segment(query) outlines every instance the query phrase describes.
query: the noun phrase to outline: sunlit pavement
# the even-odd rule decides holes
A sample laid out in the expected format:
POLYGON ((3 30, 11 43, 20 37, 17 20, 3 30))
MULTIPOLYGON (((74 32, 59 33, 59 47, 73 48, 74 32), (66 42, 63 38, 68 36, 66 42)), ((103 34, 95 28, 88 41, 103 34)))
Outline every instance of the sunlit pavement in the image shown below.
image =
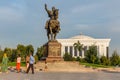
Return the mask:
POLYGON ((72 73, 74 72, 69 73, 71 72, 37 72, 34 74, 33 75, 30 71, 28 74, 24 73, 8 72, 10 73, 0 73, 0 80, 120 80, 120 73, 116 72, 117 73, 113 72, 115 73, 109 72, 87 72, 89 73, 76 72, 72 73))

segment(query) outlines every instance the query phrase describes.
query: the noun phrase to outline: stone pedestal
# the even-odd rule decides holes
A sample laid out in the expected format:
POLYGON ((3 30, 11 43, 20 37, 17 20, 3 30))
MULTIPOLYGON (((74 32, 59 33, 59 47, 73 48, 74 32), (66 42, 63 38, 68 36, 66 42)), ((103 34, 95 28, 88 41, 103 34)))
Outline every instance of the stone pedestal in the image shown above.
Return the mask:
POLYGON ((46 61, 62 61, 64 59, 62 58, 61 57, 61 42, 60 44, 57 40, 55 41, 49 41, 47 44, 47 48, 48 58, 47 56, 46 61))

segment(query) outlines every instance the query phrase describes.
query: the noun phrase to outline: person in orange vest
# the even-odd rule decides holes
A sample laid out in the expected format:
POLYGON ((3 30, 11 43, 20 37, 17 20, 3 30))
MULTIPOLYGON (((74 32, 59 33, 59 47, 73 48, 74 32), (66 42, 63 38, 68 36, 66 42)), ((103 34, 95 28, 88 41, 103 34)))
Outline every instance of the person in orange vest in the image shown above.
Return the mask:
POLYGON ((20 72, 20 68, 21 58, 19 53, 17 59, 16 69, 18 73, 20 72))

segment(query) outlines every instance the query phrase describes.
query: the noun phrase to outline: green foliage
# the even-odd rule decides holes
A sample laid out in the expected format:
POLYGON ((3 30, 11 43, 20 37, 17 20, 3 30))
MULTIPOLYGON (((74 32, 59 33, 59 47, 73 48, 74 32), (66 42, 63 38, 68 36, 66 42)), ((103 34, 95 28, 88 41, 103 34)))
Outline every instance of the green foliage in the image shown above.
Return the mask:
POLYGON ((80 57, 78 57, 77 56, 76 61, 80 61, 80 57))
POLYGON ((45 49, 45 47, 41 46, 42 47, 38 48, 37 49, 36 55, 38 56, 38 60, 39 60, 43 57, 45 49))
POLYGON ((74 57, 73 56, 71 61, 76 61, 76 58, 74 57))
MULTIPOLYGON (((16 66, 16 62, 10 62, 9 61, 8 66, 16 66)), ((21 62, 21 66, 26 66, 26 62, 21 62)))
POLYGON ((32 45, 28 45, 27 47, 26 45, 26 52, 25 56, 29 55, 31 51, 33 54, 34 50, 34 49, 32 45))
POLYGON ((12 51, 11 48, 5 48, 4 51, 4 53, 6 53, 9 60, 10 62, 11 60, 12 51))
POLYGON ((18 49, 12 49, 12 53, 10 57, 9 55, 9 61, 14 62, 15 62, 17 58, 17 53, 18 55, 17 50, 18 49))
POLYGON ((85 60, 89 63, 95 63, 95 62, 97 58, 97 47, 94 45, 93 45, 88 48, 90 49, 86 51, 85 56, 85 60))
POLYGON ((35 59, 35 63, 39 62, 38 61, 38 56, 36 54, 34 57, 35 59))
POLYGON ((97 68, 109 68, 114 66, 108 66, 99 64, 87 63, 81 63, 79 64, 84 65, 88 67, 97 68))
POLYGON ((73 45, 75 48, 76 49, 80 52, 83 48, 83 44, 81 44, 78 40, 78 42, 73 44, 73 45))
POLYGON ((20 54, 21 58, 22 58, 21 61, 25 61, 26 54, 27 56, 30 52, 34 52, 34 49, 32 45, 29 45, 25 46, 21 44, 18 44, 17 47, 17 49, 5 48, 3 52, 3 50, 0 50, 0 62, 1 62, 3 57, 3 53, 6 53, 8 57, 10 62, 16 62, 17 55, 20 54))
POLYGON ((94 63, 96 59, 96 56, 95 55, 91 55, 90 59, 92 63, 94 63))
POLYGON ((86 60, 84 58, 80 58, 80 62, 85 63, 86 63, 86 60))
POLYGON ((99 57, 97 55, 95 62, 95 64, 100 64, 101 62, 99 57))
POLYGON ((112 65, 114 66, 119 65, 119 56, 117 52, 118 51, 114 51, 111 58, 110 57, 111 62, 111 66, 112 65))
POLYGON ((25 61, 26 47, 24 45, 20 44, 17 45, 17 50, 18 52, 16 53, 20 54, 22 62, 23 61, 25 61))
POLYGON ((64 61, 72 61, 73 59, 72 57, 69 53, 65 53, 63 59, 64 57, 64 61))
POLYGON ((19 44, 18 43, 17 48, 18 54, 20 54, 23 62, 24 61, 25 61, 26 54, 27 56, 28 54, 29 56, 30 52, 34 52, 34 49, 32 45, 28 45, 26 46, 19 44))
POLYGON ((4 53, 1 49, 0 51, 0 62, 2 62, 3 54, 4 53))
POLYGON ((76 60, 77 61, 82 62, 86 62, 84 58, 77 57, 76 60))
POLYGON ((102 56, 100 60, 102 65, 107 65, 105 66, 110 65, 110 60, 108 59, 106 58, 108 57, 102 56))

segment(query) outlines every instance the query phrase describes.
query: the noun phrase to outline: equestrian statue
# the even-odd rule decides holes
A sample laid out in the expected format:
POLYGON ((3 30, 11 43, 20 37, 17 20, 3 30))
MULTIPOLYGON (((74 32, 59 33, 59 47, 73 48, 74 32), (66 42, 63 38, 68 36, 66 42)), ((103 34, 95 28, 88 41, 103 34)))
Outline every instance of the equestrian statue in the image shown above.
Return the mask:
POLYGON ((48 16, 50 19, 46 21, 46 23, 45 28, 47 32, 47 36, 49 41, 56 40, 56 36, 58 32, 59 34, 60 28, 60 22, 58 20, 58 13, 59 9, 57 9, 54 7, 52 7, 52 10, 48 10, 47 5, 46 3, 45 5, 45 9, 48 15, 48 16))

